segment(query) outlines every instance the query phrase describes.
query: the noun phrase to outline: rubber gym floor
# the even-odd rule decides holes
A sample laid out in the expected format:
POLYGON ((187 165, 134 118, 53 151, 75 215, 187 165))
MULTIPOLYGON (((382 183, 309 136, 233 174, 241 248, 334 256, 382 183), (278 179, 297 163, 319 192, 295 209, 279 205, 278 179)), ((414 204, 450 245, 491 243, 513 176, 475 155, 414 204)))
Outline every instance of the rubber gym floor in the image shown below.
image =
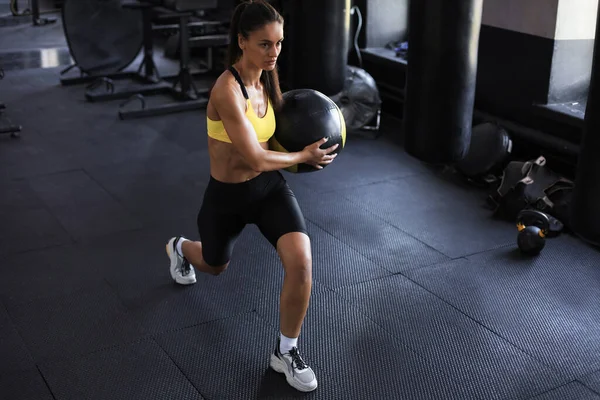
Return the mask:
MULTIPOLYGON (((24 127, 20 139, 1 138, 0 142, 0 399, 88 399, 410 399, 600 399, 600 253, 567 234, 549 241, 539 258, 525 259, 516 250, 516 226, 493 218, 484 205, 485 193, 442 171, 432 170, 406 154, 397 143, 401 122, 385 114, 382 137, 374 141, 350 135, 344 154, 322 172, 300 175, 285 174, 305 213, 313 244, 314 284, 310 307, 300 340, 300 349, 319 377, 319 389, 306 395, 289 387, 282 376, 268 369, 268 359, 278 333, 278 294, 284 275, 275 252, 252 225, 239 239, 230 268, 219 277, 199 275, 197 284, 184 288, 171 282, 164 246, 169 237, 181 233, 197 239, 195 220, 208 176, 204 111, 120 122, 117 116, 119 101, 93 104, 84 101, 84 86, 60 86, 59 77, 69 58, 60 23, 34 29, 30 23, 0 28, 0 59, 7 75, 0 83, 0 99, 9 106, 3 116, 24 127)), ((156 53, 163 72, 173 67, 156 53)))

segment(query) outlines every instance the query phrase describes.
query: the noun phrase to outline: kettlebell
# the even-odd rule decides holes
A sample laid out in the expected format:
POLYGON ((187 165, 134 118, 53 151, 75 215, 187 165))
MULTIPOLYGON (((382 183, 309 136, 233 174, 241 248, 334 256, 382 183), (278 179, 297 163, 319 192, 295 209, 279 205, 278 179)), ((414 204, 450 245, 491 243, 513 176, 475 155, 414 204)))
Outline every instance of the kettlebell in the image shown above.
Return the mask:
POLYGON ((518 247, 523 254, 530 255, 538 255, 545 246, 546 238, 550 229, 550 220, 545 213, 535 210, 530 210, 526 209, 521 211, 518 215, 517 220, 518 235, 517 240, 518 247))

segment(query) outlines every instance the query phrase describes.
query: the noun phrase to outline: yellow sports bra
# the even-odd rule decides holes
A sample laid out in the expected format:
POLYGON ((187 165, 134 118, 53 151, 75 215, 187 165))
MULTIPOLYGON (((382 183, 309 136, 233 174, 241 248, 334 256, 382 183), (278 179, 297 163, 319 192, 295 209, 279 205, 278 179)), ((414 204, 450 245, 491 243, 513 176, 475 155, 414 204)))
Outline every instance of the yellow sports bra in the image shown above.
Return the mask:
MULTIPOLYGON (((268 100, 266 113, 262 118, 257 115, 253 108, 250 100, 242 80, 235 68, 229 67, 237 82, 239 83, 247 103, 246 116, 250 121, 253 126, 257 136, 258 141, 262 143, 268 141, 274 134, 276 126, 275 115, 270 100, 268 100)), ((218 120, 219 121, 211 120, 207 115, 207 128, 208 136, 219 141, 231 143, 231 141, 223 125, 222 121, 218 120)))

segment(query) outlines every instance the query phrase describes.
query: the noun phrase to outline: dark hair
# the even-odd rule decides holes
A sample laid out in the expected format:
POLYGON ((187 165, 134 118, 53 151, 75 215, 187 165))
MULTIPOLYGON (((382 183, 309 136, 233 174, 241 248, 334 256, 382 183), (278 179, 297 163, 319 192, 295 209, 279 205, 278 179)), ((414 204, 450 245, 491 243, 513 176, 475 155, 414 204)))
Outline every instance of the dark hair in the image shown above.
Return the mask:
MULTIPOLYGON (((230 25, 229 39, 229 43, 226 62, 228 67, 237 62, 242 55, 242 51, 238 43, 238 34, 247 39, 250 33, 261 28, 266 24, 276 22, 283 23, 283 18, 277 10, 267 2, 263 0, 248 0, 242 2, 235 8, 230 25)), ((277 110, 281 107, 283 101, 279 81, 277 67, 271 71, 263 71, 260 79, 266 90, 273 107, 277 110)))

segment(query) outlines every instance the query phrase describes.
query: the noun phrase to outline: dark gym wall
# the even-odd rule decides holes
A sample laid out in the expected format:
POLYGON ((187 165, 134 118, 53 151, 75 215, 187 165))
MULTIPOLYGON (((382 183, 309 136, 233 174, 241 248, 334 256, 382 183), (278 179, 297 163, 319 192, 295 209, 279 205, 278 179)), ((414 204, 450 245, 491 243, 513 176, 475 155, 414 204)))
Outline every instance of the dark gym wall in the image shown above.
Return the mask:
POLYGON ((534 104, 541 104, 576 101, 586 97, 590 78, 593 42, 595 30, 597 0, 485 0, 484 5, 483 25, 481 29, 477 94, 478 103, 485 108, 500 112, 520 108, 534 104))

